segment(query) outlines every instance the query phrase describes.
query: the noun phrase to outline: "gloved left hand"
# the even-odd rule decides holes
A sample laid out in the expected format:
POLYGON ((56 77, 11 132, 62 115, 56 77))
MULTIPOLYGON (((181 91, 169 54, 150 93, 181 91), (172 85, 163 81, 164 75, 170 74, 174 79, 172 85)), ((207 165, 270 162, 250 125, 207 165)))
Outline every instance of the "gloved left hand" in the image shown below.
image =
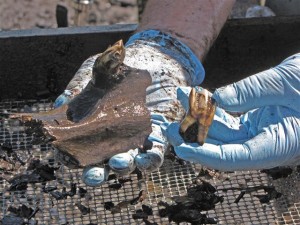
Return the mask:
POLYGON ((148 108, 151 112, 152 132, 148 139, 152 144, 152 148, 144 152, 139 152, 139 149, 129 150, 128 152, 119 154, 112 157, 109 161, 110 168, 122 175, 131 172, 135 165, 139 170, 151 172, 157 169, 162 165, 166 148, 165 139, 161 132, 160 124, 167 122, 167 118, 172 121, 176 120, 182 116, 184 112, 176 98, 176 87, 182 85, 192 85, 201 83, 204 78, 204 70, 200 62, 187 46, 171 37, 158 31, 150 30, 134 35, 127 43, 125 64, 135 68, 144 69, 148 71, 152 78, 152 85, 146 91, 147 95, 146 100, 148 108))
MULTIPOLYGON (((132 36, 126 45, 126 54, 124 64, 134 68, 148 71, 152 79, 152 85, 147 88, 146 93, 146 104, 152 116, 152 132, 148 139, 152 144, 152 148, 143 153, 138 149, 131 149, 127 152, 115 155, 109 161, 109 167, 116 173, 122 175, 132 172, 136 167, 143 171, 152 171, 157 169, 162 165, 166 147, 164 138, 161 133, 160 124, 166 122, 166 118, 173 121, 183 116, 184 112, 176 97, 176 87, 200 84, 204 78, 204 70, 201 64, 197 58, 187 46, 170 36, 159 31, 153 30, 147 30, 132 36)), ((95 167, 85 171, 84 179, 88 185, 94 186, 99 185, 104 173, 108 173, 102 168, 97 169, 95 167)), ((72 96, 67 90, 56 101, 57 105, 68 102, 72 96)), ((80 73, 79 76, 72 78, 76 82, 71 82, 70 87, 74 83, 76 84, 78 80, 82 80, 80 73)), ((91 61, 85 61, 86 67, 90 68, 91 61)), ((79 87, 75 86, 78 90, 82 90, 83 85, 79 87)), ((140 84, 133 84, 132 88, 140 84)))
MULTIPOLYGON (((211 168, 224 171, 247 170, 266 169, 281 166, 285 166, 299 164, 300 156, 300 53, 288 58, 276 67, 254 75, 238 82, 216 90, 213 97, 221 108, 217 108, 212 125, 209 130, 206 142, 202 147, 195 143, 185 143, 179 133, 180 123, 166 123, 162 126, 164 131, 163 132, 169 142, 174 146, 176 154, 182 159, 201 164, 211 168), (242 112, 247 112, 237 119, 227 113, 222 109, 229 111, 242 112)), ((178 90, 178 97, 187 111, 188 108, 188 96, 190 89, 185 88, 178 90)))

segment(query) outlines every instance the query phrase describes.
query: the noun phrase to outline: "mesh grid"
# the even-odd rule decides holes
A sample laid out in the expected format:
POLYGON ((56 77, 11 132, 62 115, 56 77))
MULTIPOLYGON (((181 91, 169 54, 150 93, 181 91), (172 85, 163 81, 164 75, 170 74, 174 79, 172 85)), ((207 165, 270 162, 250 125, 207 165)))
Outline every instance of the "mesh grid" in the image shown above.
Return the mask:
MULTIPOLYGON (((78 188, 83 188, 87 190, 86 196, 82 198, 77 194, 66 199, 57 200, 48 193, 43 192, 41 183, 29 184, 26 191, 6 191, 10 185, 6 180, 15 174, 24 173, 25 169, 21 166, 9 174, 0 170, 1 177, 0 182, 0 218, 8 214, 8 207, 13 206, 17 207, 22 204, 39 209, 29 224, 34 224, 35 220, 40 224, 143 224, 142 220, 133 220, 132 215, 137 209, 141 209, 141 204, 125 206, 120 213, 112 214, 109 210, 105 210, 104 203, 111 201, 116 204, 122 201, 134 199, 139 194, 138 181, 136 175, 131 175, 131 181, 124 183, 123 187, 117 190, 110 188, 108 183, 96 188, 86 186, 81 180, 82 169, 71 169, 61 165, 55 173, 57 179, 53 181, 48 181, 46 186, 55 186, 59 192, 65 187, 69 191, 72 183, 76 183, 78 188), (75 204, 80 204, 90 209, 90 212, 84 215, 75 204)), ((216 218, 219 224, 300 224, 300 191, 299 172, 295 171, 287 178, 273 180, 265 174, 258 171, 246 171, 226 174, 216 174, 208 181, 217 188, 217 193, 224 196, 224 202, 217 204, 215 209, 205 212, 210 217, 216 218), (281 192, 283 196, 264 205, 253 195, 260 194, 265 194, 263 190, 259 190, 254 193, 246 193, 238 203, 233 203, 241 191, 235 190, 228 190, 224 193, 223 189, 238 188, 242 186, 251 187, 261 185, 274 185, 277 191, 281 192)), ((158 171, 146 175, 147 199, 142 203, 152 207, 154 216, 149 216, 148 220, 160 224, 169 224, 168 218, 161 218, 158 214, 159 209, 158 202, 163 201, 170 202, 173 196, 186 196, 188 186, 200 171, 201 167, 191 164, 182 165, 167 158, 163 165, 158 171)), ((59 165, 55 152, 51 145, 32 145, 32 137, 24 134, 24 128, 16 121, 1 120, 0 125, 0 143, 10 142, 14 151, 18 151, 26 158, 34 157, 55 166, 59 165)), ((0 112, 21 112, 29 108, 34 111, 48 111, 52 105, 47 101, 31 101, 0 101, 0 112)))

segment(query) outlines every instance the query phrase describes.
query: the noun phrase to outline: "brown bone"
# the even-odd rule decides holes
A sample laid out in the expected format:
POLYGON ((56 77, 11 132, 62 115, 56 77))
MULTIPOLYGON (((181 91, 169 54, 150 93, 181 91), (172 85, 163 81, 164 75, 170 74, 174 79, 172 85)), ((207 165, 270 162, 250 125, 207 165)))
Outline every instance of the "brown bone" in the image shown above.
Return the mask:
POLYGON ((77 123, 70 126, 45 126, 50 135, 57 139, 52 144, 63 152, 69 155, 78 161, 79 165, 84 166, 98 163, 114 155, 142 145, 145 139, 151 132, 150 114, 144 103, 146 98, 146 89, 151 83, 150 77, 146 71, 131 70, 126 78, 106 94, 97 104, 95 112, 90 116, 77 123), (139 85, 133 86, 134 83, 139 85))
POLYGON ((143 70, 138 70, 131 68, 127 68, 125 78, 106 93, 96 104, 94 111, 87 117, 76 123, 67 119, 66 113, 69 106, 65 105, 46 113, 28 114, 21 116, 22 120, 38 120, 42 121, 44 129, 48 135, 52 136, 55 140, 52 144, 60 151, 64 154, 70 157, 76 162, 77 166, 85 166, 98 164, 116 154, 127 151, 130 149, 142 146, 151 131, 150 113, 145 105, 146 93, 146 89, 151 83, 151 79, 149 73, 143 70))
POLYGON ((86 88, 68 104, 62 106, 45 113, 21 114, 12 116, 12 117, 21 118, 22 121, 41 121, 44 133, 54 138, 53 145, 62 153, 70 157, 72 162, 79 166, 86 166, 100 163, 114 155, 135 148, 142 146, 151 131, 150 113, 145 105, 146 97, 146 89, 151 83, 151 79, 150 75, 147 71, 134 69, 125 65, 120 66, 124 59, 123 43, 119 41, 113 46, 108 48, 94 65, 95 70, 93 72, 95 79, 94 83, 90 82, 86 88), (114 81, 116 71, 119 77, 114 81))

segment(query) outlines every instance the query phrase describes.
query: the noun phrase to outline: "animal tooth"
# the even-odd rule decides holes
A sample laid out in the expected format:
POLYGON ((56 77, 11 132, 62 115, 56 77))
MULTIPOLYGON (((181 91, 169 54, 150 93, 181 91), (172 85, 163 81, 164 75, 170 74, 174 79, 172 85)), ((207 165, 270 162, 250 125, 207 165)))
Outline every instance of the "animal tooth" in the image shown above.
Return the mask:
POLYGON ((191 116, 192 115, 187 114, 185 118, 181 123, 180 130, 182 133, 186 132, 187 129, 193 124, 197 121, 196 119, 191 116))
POLYGON ((216 105, 214 100, 209 96, 209 92, 205 89, 200 89, 196 87, 197 88, 192 88, 192 89, 189 96, 189 110, 185 118, 181 123, 180 130, 180 132, 184 133, 189 127, 197 121, 198 131, 197 138, 198 144, 203 145, 207 136, 208 130, 212 122, 215 113, 216 105))

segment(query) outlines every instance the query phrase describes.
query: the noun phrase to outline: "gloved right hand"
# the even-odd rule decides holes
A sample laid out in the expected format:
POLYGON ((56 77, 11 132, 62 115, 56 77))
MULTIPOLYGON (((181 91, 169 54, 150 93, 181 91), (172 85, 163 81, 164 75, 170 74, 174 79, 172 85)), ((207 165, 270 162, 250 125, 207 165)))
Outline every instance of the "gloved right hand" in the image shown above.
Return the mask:
MULTIPOLYGON (((254 75, 238 82, 216 90, 213 97, 221 108, 217 108, 213 122, 209 130, 208 137, 205 144, 202 147, 195 143, 185 143, 179 133, 179 123, 170 124, 166 123, 162 126, 168 141, 174 146, 176 154, 182 159, 198 163, 214 169, 225 171, 243 170, 266 169, 278 166, 283 166, 299 164, 300 156, 300 53, 288 58, 276 67, 254 75), (247 112, 239 118, 234 118, 222 109, 233 112, 247 112)), ((187 102, 189 90, 183 88, 183 91, 179 91, 179 97, 184 106, 188 108, 187 102)))

